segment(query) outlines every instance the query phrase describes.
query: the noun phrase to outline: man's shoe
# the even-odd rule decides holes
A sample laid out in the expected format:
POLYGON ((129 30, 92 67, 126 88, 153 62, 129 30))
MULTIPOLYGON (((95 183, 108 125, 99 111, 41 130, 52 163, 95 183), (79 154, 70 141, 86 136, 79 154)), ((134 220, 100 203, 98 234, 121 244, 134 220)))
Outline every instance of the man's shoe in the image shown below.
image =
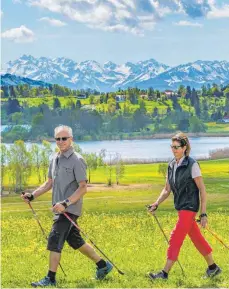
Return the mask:
POLYGON ((220 267, 216 265, 216 268, 211 270, 211 269, 208 268, 206 271, 206 277, 214 277, 220 274, 222 271, 220 267))
POLYGON ((103 280, 108 273, 113 269, 113 265, 109 262, 107 260, 106 265, 107 266, 99 269, 98 267, 96 270, 96 277, 94 277, 98 280, 103 280))
POLYGON ((168 279, 168 275, 167 275, 162 271, 161 271, 157 273, 148 273, 148 277, 152 280, 158 279, 162 279, 166 280, 168 279))
POLYGON ((51 278, 47 276, 45 277, 39 281, 37 282, 33 282, 31 283, 32 287, 45 287, 56 286, 56 281, 53 282, 49 279, 51 278))

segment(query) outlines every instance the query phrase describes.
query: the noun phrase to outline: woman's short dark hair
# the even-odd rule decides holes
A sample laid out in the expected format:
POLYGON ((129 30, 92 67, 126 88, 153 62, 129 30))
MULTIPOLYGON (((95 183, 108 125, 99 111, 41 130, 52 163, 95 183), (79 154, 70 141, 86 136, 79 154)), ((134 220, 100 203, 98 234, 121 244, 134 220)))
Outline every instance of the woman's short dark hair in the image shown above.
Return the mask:
POLYGON ((191 149, 190 143, 188 138, 184 133, 180 132, 178 133, 174 136, 172 137, 172 141, 176 141, 180 143, 179 144, 183 147, 186 146, 185 155, 188 156, 189 156, 191 149))

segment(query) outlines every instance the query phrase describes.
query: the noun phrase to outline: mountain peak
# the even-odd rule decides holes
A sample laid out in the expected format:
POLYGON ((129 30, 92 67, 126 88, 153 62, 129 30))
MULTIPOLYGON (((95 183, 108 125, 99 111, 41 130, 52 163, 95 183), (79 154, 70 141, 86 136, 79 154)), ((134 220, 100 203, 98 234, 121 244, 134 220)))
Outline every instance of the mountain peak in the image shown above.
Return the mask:
POLYGON ((107 61, 102 65, 94 60, 85 60, 78 63, 71 59, 63 57, 53 58, 53 59, 45 57, 36 58, 30 55, 24 55, 14 61, 9 61, 6 73, 16 74, 21 76, 54 84, 58 84, 75 89, 84 89, 89 88, 104 91, 116 91, 118 88, 137 87, 145 89, 151 87, 158 89, 177 89, 180 84, 187 85, 198 88, 206 83, 215 83, 222 84, 229 80, 229 62, 225 61, 205 61, 199 60, 179 65, 171 68, 167 65, 159 62, 153 58, 135 63, 129 61, 124 64, 117 64, 111 61, 107 61))
POLYGON ((106 69, 114 70, 117 66, 114 62, 110 61, 108 61, 104 63, 103 67, 106 69))
POLYGON ((31 55, 29 55, 23 54, 18 60, 32 61, 36 59, 31 55))

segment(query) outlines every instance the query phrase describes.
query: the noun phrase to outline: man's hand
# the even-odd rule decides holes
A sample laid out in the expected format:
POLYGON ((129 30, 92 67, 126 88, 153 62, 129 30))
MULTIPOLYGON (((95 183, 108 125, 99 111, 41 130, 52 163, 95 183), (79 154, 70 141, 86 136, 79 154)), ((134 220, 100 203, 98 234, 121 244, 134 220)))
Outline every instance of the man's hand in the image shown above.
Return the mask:
POLYGON ((158 203, 156 202, 152 204, 147 207, 150 213, 154 214, 158 207, 158 203))
POLYGON ((59 214, 64 212, 65 211, 65 207, 60 203, 56 203, 53 207, 52 210, 54 213, 58 213, 59 214))
POLYGON ((202 228, 206 228, 208 222, 207 217, 201 217, 200 222, 202 228))
POLYGON ((28 203, 34 200, 34 197, 32 193, 26 192, 22 192, 21 194, 21 198, 25 201, 24 202, 28 203))

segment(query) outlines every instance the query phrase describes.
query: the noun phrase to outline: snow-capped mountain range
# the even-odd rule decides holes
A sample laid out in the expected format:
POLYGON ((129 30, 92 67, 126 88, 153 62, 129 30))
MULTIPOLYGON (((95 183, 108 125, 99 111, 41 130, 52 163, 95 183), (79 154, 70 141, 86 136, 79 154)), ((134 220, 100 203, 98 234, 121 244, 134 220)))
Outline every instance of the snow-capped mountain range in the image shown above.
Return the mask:
POLYGON ((13 61, 9 61, 6 66, 6 73, 8 73, 49 83, 62 85, 74 89, 85 89, 89 88, 101 91, 113 91, 119 88, 138 87, 144 89, 151 87, 162 90, 167 89, 176 89, 182 84, 198 88, 205 84, 211 83, 223 84, 229 81, 229 61, 203 61, 199 60, 194 62, 180 65, 173 67, 160 63, 153 59, 142 61, 135 63, 129 62, 119 65, 109 61, 102 65, 95 61, 89 60, 78 63, 70 59, 62 57, 53 59, 44 57, 36 58, 32 56, 23 55, 22 57, 13 61))
POLYGON ((37 86, 48 87, 49 85, 49 84, 42 81, 31 80, 33 79, 18 76, 7 73, 8 74, 1 75, 1 85, 4 86, 10 86, 21 85, 26 84, 30 86, 37 86))

